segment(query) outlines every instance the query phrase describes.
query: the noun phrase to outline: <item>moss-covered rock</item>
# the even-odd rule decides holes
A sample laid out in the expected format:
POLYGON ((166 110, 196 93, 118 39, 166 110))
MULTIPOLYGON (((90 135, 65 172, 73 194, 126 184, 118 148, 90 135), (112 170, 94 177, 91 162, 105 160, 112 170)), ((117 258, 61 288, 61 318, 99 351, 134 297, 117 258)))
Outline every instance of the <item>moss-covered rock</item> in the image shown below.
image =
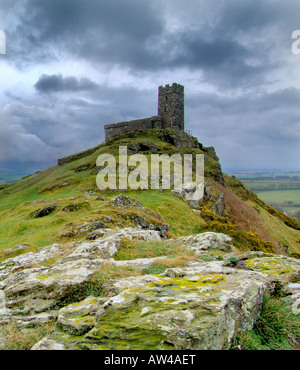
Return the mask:
POLYGON ((70 334, 76 335, 80 335, 84 334, 92 329, 95 324, 95 316, 91 314, 93 310, 101 300, 103 304, 103 298, 88 297, 84 300, 80 302, 69 305, 61 309, 58 314, 58 318, 57 322, 58 326, 62 327, 64 331, 70 334))
MULTIPOLYGON (((135 349, 139 350, 170 349, 229 349, 233 337, 241 331, 251 330, 259 315, 264 294, 282 294, 294 297, 289 302, 298 313, 299 291, 289 293, 290 283, 300 279, 300 262, 296 259, 257 251, 233 255, 229 253, 231 238, 213 233, 214 238, 205 238, 209 245, 204 245, 204 252, 209 253, 217 252, 223 254, 223 259, 210 261, 199 258, 190 262, 187 267, 166 268, 164 272, 158 275, 150 275, 137 274, 112 280, 106 279, 100 282, 94 277, 100 272, 105 260, 101 250, 105 244, 109 249, 109 241, 140 237, 145 240, 151 239, 156 231, 126 229, 120 230, 106 229, 103 237, 93 242, 79 243, 73 252, 59 259, 50 267, 32 267, 28 261, 33 261, 35 255, 40 261, 54 253, 60 253, 59 244, 0 262, 2 267, 0 305, 0 321, 6 322, 15 317, 23 328, 29 322, 36 322, 57 319, 57 326, 54 332, 37 344, 33 349, 135 349), (23 270, 11 272, 18 262, 25 262, 23 270), (86 296, 95 293, 101 288, 101 297, 86 296), (221 248, 215 249, 220 241, 225 245, 221 248)), ((121 263, 141 269, 154 263, 158 258, 128 261, 115 261, 110 258, 109 262, 117 266, 121 263)), ((190 247, 203 242, 205 233, 177 239, 181 247, 187 242, 186 249, 190 247)), ((161 241, 157 232, 156 239, 161 241)), ((298 288, 298 283, 292 289, 298 288)))
POLYGON ((283 282, 294 282, 300 280, 300 261, 296 259, 284 256, 275 256, 270 254, 258 252, 251 252, 240 256, 241 259, 245 259, 245 263, 246 267, 254 271, 262 272, 269 275, 273 276, 279 279, 283 282))
MULTIPOLYGON (((224 263, 207 262, 188 268, 169 269, 163 274, 120 279, 110 284, 111 294, 116 293, 113 297, 108 299, 96 312, 96 321, 92 330, 82 337, 77 337, 76 347, 83 349, 128 349, 132 350, 177 349, 229 349, 231 338, 240 330, 251 329, 258 316, 264 292, 272 290, 275 284, 274 279, 262 274, 228 268, 224 263)), ((81 321, 79 313, 76 320, 81 321)), ((77 310, 72 305, 72 310, 77 310)))
POLYGON ((256 277, 243 271, 229 270, 220 263, 204 263, 192 268, 180 269, 169 269, 163 274, 159 276, 148 276, 137 279, 124 279, 114 283, 114 288, 121 293, 106 302, 97 314, 97 324, 93 330, 85 336, 83 347, 87 347, 102 349, 113 349, 112 344, 121 349, 224 349, 228 348, 232 336, 239 330, 251 327, 255 321, 258 314, 264 291, 272 285, 272 280, 265 277, 256 277), (122 337, 127 337, 126 342, 122 341, 122 337), (235 285, 238 279, 239 285, 235 285))

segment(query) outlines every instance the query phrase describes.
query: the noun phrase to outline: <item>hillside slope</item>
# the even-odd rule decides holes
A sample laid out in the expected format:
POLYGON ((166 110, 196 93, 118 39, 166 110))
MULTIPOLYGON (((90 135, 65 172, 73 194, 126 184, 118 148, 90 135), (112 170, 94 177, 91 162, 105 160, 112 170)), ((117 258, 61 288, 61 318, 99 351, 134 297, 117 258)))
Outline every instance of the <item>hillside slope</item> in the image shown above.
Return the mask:
POLYGON ((8 185, 2 185, 0 189, 0 213, 1 217, 0 232, 2 236, 0 243, 0 251, 24 243, 33 249, 59 241, 76 241, 84 239, 87 233, 80 225, 96 222, 102 222, 105 216, 110 216, 110 228, 116 224, 124 226, 134 224, 124 213, 117 212, 108 204, 109 199, 122 191, 100 191, 96 184, 96 159, 100 154, 109 153, 118 158, 118 148, 122 145, 128 146, 128 155, 139 153, 147 155, 164 153, 170 155, 177 153, 205 154, 205 198, 197 213, 190 208, 185 201, 174 196, 171 191, 148 190, 138 191, 124 191, 130 196, 138 200, 146 207, 160 215, 169 228, 170 235, 181 236, 206 230, 225 231, 234 237, 236 247, 242 250, 267 250, 271 247, 262 241, 261 246, 250 232, 257 234, 260 240, 270 242, 275 252, 293 255, 300 252, 300 223, 268 207, 239 181, 222 173, 221 166, 213 148, 205 148, 197 139, 185 134, 178 135, 170 130, 150 130, 139 133, 128 134, 92 149, 61 159, 58 165, 27 177, 16 183, 8 185), (53 211, 45 217, 33 217, 33 212, 53 205, 53 211), (209 211, 215 211, 216 215, 209 211))
POLYGON ((267 206, 238 180, 223 173, 214 148, 206 148, 194 137, 168 129, 137 132, 125 135, 86 151, 60 159, 57 165, 23 179, 16 183, 0 187, 0 349, 143 349, 150 350, 173 349, 229 349, 233 347, 255 349, 291 349, 300 342, 299 329, 300 264, 299 257, 300 226, 297 221, 267 206), (148 157, 152 154, 204 154, 205 166, 204 197, 201 203, 186 202, 182 193, 171 190, 98 190, 95 177, 101 168, 95 165, 100 154, 113 154, 118 161, 119 146, 127 146, 129 155, 141 153, 148 157), (282 314, 284 325, 288 325, 275 341, 261 330, 259 318, 267 310, 266 299, 270 295, 272 304, 281 305, 274 314, 282 314))

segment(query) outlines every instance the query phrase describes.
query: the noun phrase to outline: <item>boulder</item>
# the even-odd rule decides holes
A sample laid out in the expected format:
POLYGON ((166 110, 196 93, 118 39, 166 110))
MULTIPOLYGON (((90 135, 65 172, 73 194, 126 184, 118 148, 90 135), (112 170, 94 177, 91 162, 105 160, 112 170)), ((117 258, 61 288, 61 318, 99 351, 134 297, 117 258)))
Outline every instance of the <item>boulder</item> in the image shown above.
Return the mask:
POLYGON ((204 191, 204 184, 198 184, 197 188, 195 183, 183 183, 181 189, 176 189, 172 190, 172 194, 177 197, 180 198, 184 199, 189 206, 193 208, 195 208, 199 207, 202 203, 204 191))
POLYGON ((145 141, 143 142, 139 142, 131 143, 127 146, 128 154, 130 154, 130 155, 142 152, 146 152, 150 154, 153 154, 158 152, 160 148, 152 143, 145 141))
POLYGON ((62 210, 66 212, 75 212, 83 208, 91 206, 90 205, 88 201, 83 201, 85 202, 74 203, 66 205, 62 210))
POLYGON ((85 171, 90 168, 91 165, 89 164, 84 164, 82 165, 81 165, 75 168, 74 171, 77 172, 85 171))
POLYGON ((143 230, 131 228, 124 229, 103 229, 104 237, 95 241, 70 244, 70 253, 59 260, 59 254, 66 253, 66 247, 55 244, 44 248, 40 248, 35 252, 31 252, 12 258, 5 260, 0 263, 0 290, 1 294, 0 299, 0 321, 4 321, 11 316, 18 316, 21 321, 28 322, 28 316, 57 308, 66 300, 82 291, 89 282, 92 277, 106 260, 111 258, 118 250, 124 237, 131 240, 136 239, 151 241, 157 241, 161 240, 158 231, 150 230, 143 230), (44 266, 36 267, 32 267, 54 256, 58 257, 58 261, 49 267, 44 266))
MULTIPOLYGON (((24 253, 15 257, 6 259, 6 260, 0 262, 0 288, 4 285, 3 281, 11 277, 10 274, 14 274, 18 271, 21 271, 30 268, 34 265, 36 265, 56 256, 58 258, 66 252, 65 247, 59 244, 54 244, 44 247, 39 248, 34 252, 24 253)), ((20 246, 10 249, 11 251, 15 250, 15 251, 24 249, 24 245, 20 245, 20 246)), ((73 245, 71 243, 70 247, 73 245)))
POLYGON ((136 200, 127 196, 123 195, 125 194, 120 194, 111 200, 110 204, 115 207, 124 208, 134 207, 143 208, 142 204, 136 200))
POLYGON ((221 192, 219 192, 218 197, 215 203, 211 206, 210 210, 214 212, 217 216, 222 216, 223 213, 225 209, 225 198, 223 193, 221 192))
POLYGON ((184 148, 198 148, 199 144, 197 138, 194 137, 186 133, 185 131, 181 130, 175 130, 171 128, 168 128, 164 130, 163 129, 162 134, 159 134, 160 138, 164 141, 172 145, 176 146, 177 149, 184 148))
MULTIPOLYGON (((287 257, 258 252, 248 252, 238 256, 239 260, 245 263, 247 270, 234 267, 226 261, 203 262, 194 262, 184 268, 168 268, 163 274, 121 278, 107 283, 106 290, 110 296, 99 299, 90 297, 81 303, 63 308, 60 312, 59 326, 64 332, 56 331, 36 345, 36 349, 46 349, 54 345, 62 346, 66 349, 91 349, 160 350, 165 349, 188 350, 222 350, 230 348, 232 338, 241 331, 252 329, 260 314, 264 294, 276 294, 281 289, 294 314, 299 314, 299 283, 291 282, 299 279, 300 261, 287 257)), ((142 261, 114 261, 121 264, 150 263, 142 261)))
POLYGON ((181 244, 185 246, 199 254, 210 249, 216 249, 225 252, 231 252, 231 244, 232 238, 227 235, 221 233, 209 232, 204 233, 196 234, 184 237, 181 237, 173 241, 177 245, 181 244))
POLYGON ((105 299, 101 298, 89 297, 79 303, 75 303, 67 306, 59 310, 57 324, 67 333, 77 335, 82 335, 92 329, 95 324, 95 315, 92 314, 93 309, 102 301, 104 304, 105 299))
POLYGON ((36 326, 45 324, 56 319, 57 315, 57 311, 53 310, 53 311, 39 313, 27 316, 22 316, 21 320, 18 316, 12 316, 12 320, 14 320, 19 328, 31 328, 36 326))
MULTIPOLYGON (((101 229, 103 236, 93 241, 72 243, 68 246, 54 244, 0 262, 0 323, 7 323, 14 320, 18 326, 24 329, 56 319, 57 327, 53 332, 34 346, 33 349, 45 350, 54 349, 113 349, 146 350, 169 349, 188 350, 229 349, 234 336, 243 330, 251 330, 260 314, 264 294, 281 292, 285 301, 290 305, 294 314, 299 314, 300 290, 300 261, 290 257, 261 252, 231 253, 231 238, 227 235, 210 232, 197 234, 167 241, 194 250, 197 255, 215 249, 224 258, 211 262, 205 261, 200 258, 194 260, 185 267, 168 268, 161 275, 143 275, 120 278, 106 282, 104 289, 106 296, 97 297, 87 296, 91 292, 90 285, 95 275, 104 263, 110 263, 120 267, 129 266, 142 270, 156 263, 162 263, 165 257, 147 258, 124 261, 114 261, 113 256, 120 246, 123 238, 150 241, 162 241, 158 231, 133 228, 117 229, 101 229), (54 257, 56 261, 50 267, 48 263, 43 266, 43 262, 54 257)), ((0 337, 0 346, 6 341, 0 337)), ((20 252, 24 246, 15 249, 20 252)))
POLYGON ((277 278, 284 283, 292 282, 296 282, 300 280, 300 260, 285 256, 281 255, 271 255, 273 254, 257 251, 259 252, 248 252, 239 256, 239 260, 244 260, 246 267, 254 271, 262 272, 277 278))
POLYGON ((43 267, 34 269, 27 269, 26 274, 14 274, 15 276, 8 281, 5 281, 4 291, 6 298, 6 307, 8 307, 13 315, 26 315, 34 313, 38 313, 53 309, 58 306, 64 301, 81 291, 85 284, 87 284, 95 272, 103 262, 103 260, 82 259, 68 261, 67 259, 59 262, 48 268, 43 267))
MULTIPOLYGON (((167 269, 164 274, 158 276, 148 275, 139 277, 118 279, 110 284, 111 293, 115 295, 110 298, 96 309, 96 320, 93 320, 93 328, 82 337, 76 337, 76 348, 103 350, 119 349, 128 350, 156 350, 163 349, 188 350, 229 349, 232 337, 242 330, 248 330, 252 328, 259 315, 264 293, 274 290, 276 280, 264 274, 234 269, 225 266, 223 262, 204 262, 189 268, 167 269)), ((62 335, 49 335, 48 339, 62 340, 62 335)), ((75 312, 74 321, 83 314, 75 312)), ((67 331, 71 330, 69 321, 67 331)))
POLYGON ((286 303, 290 305, 293 313, 296 315, 300 314, 300 283, 288 283, 285 289, 286 297, 282 298, 286 301, 286 303))
POLYGON ((57 342, 57 341, 49 339, 49 338, 46 337, 34 345, 31 349, 32 350, 64 350, 67 348, 62 344, 57 342))
POLYGON ((11 312, 6 307, 6 303, 5 294, 4 292, 0 290, 0 324, 6 323, 10 321, 11 319, 11 312))
POLYGON ((56 205, 50 205, 40 209, 39 209, 33 212, 31 212, 29 216, 35 218, 40 218, 48 215, 54 212, 57 207, 56 205))

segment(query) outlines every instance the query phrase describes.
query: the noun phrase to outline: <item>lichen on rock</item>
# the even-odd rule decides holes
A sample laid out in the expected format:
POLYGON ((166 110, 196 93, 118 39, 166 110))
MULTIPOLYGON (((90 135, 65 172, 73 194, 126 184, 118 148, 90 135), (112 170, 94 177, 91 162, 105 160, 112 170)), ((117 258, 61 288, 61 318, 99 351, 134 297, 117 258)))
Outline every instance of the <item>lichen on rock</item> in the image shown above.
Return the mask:
POLYGON ((254 251, 241 254, 231 252, 231 238, 224 234, 208 232, 163 241, 158 231, 138 228, 102 228, 102 236, 94 240, 72 243, 68 247, 58 244, 50 245, 0 262, 0 322, 5 323, 15 321, 22 329, 52 320, 56 320, 56 328, 52 333, 35 345, 32 349, 122 349, 137 350, 188 349, 196 350, 205 349, 229 349, 233 337, 241 331, 251 330, 260 314, 264 294, 278 293, 279 288, 296 315, 299 311, 299 293, 300 261, 293 258, 254 251), (141 274, 107 280, 100 287, 105 294, 95 297, 91 286, 93 279, 107 262, 116 266, 132 266, 140 271, 159 260, 169 256, 123 261, 117 261, 113 258, 124 238, 131 240, 138 239, 154 243, 174 243, 174 247, 179 246, 193 251, 197 258, 189 261, 185 267, 177 267, 165 268, 163 274, 141 274), (215 253, 222 254, 222 258, 209 261, 203 258, 203 253, 215 253), (55 256, 54 263, 43 265, 45 261, 51 260, 55 256))

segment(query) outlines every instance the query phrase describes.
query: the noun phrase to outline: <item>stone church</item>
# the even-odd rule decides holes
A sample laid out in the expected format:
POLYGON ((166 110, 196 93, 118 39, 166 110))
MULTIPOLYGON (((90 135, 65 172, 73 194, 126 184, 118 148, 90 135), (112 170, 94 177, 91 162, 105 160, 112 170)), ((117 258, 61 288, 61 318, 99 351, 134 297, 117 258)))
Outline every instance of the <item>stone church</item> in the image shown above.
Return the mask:
POLYGON ((106 142, 115 137, 123 135, 129 132, 156 128, 163 129, 171 127, 180 130, 184 130, 184 86, 174 83, 172 85, 160 86, 158 90, 158 115, 146 118, 112 124, 108 124, 104 126, 105 130, 105 140, 106 142))

